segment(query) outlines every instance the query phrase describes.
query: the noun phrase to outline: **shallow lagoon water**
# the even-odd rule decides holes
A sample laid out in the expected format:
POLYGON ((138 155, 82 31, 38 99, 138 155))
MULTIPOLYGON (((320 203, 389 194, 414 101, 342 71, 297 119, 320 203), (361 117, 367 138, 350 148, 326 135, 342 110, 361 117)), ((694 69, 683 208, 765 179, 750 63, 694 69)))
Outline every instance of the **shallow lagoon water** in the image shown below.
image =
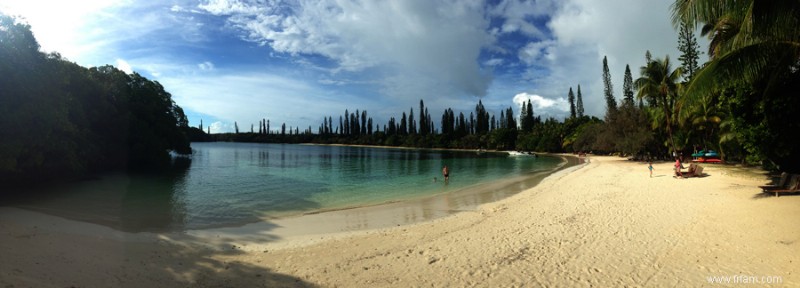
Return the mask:
POLYGON ((470 190, 506 179, 520 179, 553 170, 564 161, 559 157, 510 156, 506 153, 311 145, 228 143, 213 143, 191 143, 195 154, 189 159, 176 159, 178 166, 169 172, 146 175, 112 174, 96 179, 49 189, 49 196, 21 202, 18 206, 78 220, 97 223, 128 232, 165 232, 239 226, 267 219, 396 202, 470 190), (445 164, 451 169, 451 178, 448 184, 441 177, 441 169, 445 164))

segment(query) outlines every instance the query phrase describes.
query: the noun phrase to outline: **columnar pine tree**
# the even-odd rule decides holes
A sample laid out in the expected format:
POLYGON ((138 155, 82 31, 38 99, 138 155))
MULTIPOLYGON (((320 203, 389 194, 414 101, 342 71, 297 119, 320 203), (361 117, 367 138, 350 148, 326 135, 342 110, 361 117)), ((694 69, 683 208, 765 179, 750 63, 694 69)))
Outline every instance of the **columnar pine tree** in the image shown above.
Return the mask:
POLYGON ((683 22, 681 22, 680 26, 678 46, 679 51, 683 54, 678 58, 682 64, 681 68, 687 82, 691 79, 694 74, 698 69, 698 62, 699 56, 702 52, 699 51, 699 46, 697 42, 693 31, 690 26, 683 22))
POLYGON ((346 108, 344 115, 344 119, 343 134, 346 135, 350 135, 350 123, 349 119, 350 115, 348 110, 346 108))
POLYGON ((632 75, 628 64, 626 68, 624 76, 623 88, 624 104, 628 107, 633 107, 634 103, 634 99, 633 84, 632 75))
MULTIPOLYGON (((365 109, 363 112, 362 110, 361 121, 361 133, 362 135, 366 135, 369 129, 368 128, 367 112, 365 109)), ((371 123, 369 123, 369 126, 371 126, 371 123)))
POLYGON ((534 112, 531 100, 529 99, 527 103, 527 118, 526 120, 529 124, 529 130, 526 132, 532 132, 536 123, 535 122, 534 112))
POLYGON ((580 85, 578 85, 577 88, 577 93, 576 110, 577 117, 583 117, 584 115, 584 107, 582 99, 582 95, 580 85))
POLYGON ((573 92, 572 87, 569 88, 568 96, 568 100, 570 107, 570 118, 576 118, 576 113, 575 96, 573 92))
POLYGON ((422 135, 426 135, 427 131, 426 127, 428 127, 428 120, 426 114, 427 114, 424 105, 422 98, 420 101, 420 110, 419 110, 421 114, 419 122, 420 130, 420 134, 422 135))
POLYGON ((603 63, 603 73, 604 93, 605 99, 607 104, 606 117, 610 117, 611 115, 615 114, 617 110, 617 106, 616 101, 613 94, 613 85, 611 81, 611 78, 607 62, 607 57, 604 56, 603 63))
POLYGON ((409 134, 417 134, 416 124, 415 122, 413 108, 410 108, 409 118, 408 120, 409 130, 409 134))
POLYGON ((525 102, 523 102, 521 106, 520 114, 519 118, 520 120, 520 126, 521 130, 526 132, 529 131, 530 127, 530 122, 528 122, 528 117, 527 106, 525 102))
POLYGON ((399 133, 402 135, 404 135, 408 134, 408 127, 407 120, 407 116, 405 112, 403 112, 401 117, 399 133))

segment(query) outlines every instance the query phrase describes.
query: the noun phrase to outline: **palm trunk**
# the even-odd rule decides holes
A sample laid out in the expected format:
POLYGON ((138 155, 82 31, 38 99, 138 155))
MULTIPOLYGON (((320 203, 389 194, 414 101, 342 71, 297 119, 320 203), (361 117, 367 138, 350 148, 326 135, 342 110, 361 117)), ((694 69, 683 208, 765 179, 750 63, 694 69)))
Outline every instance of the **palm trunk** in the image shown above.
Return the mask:
POLYGON ((671 118, 670 107, 668 107, 667 102, 667 97, 663 95, 663 104, 662 106, 664 110, 664 113, 667 131, 670 143, 675 154, 677 158, 678 156, 678 151, 674 141, 671 124, 671 118))

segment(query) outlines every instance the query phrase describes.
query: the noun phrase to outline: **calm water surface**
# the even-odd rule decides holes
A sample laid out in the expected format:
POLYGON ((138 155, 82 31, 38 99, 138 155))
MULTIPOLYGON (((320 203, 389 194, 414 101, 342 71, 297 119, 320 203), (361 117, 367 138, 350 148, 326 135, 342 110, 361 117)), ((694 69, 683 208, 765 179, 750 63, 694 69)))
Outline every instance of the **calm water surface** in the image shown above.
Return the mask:
POLYGON ((102 178, 51 189, 51 196, 23 202, 19 206, 75 219, 98 223, 129 232, 150 231, 154 232, 190 230, 234 226, 260 221, 263 217, 281 217, 324 210, 349 208, 423 197, 443 193, 455 193, 483 183, 533 174, 551 170, 563 162, 561 158, 552 157, 510 156, 504 153, 480 153, 474 152, 276 144, 222 143, 191 143, 195 152, 191 159, 178 158, 176 168, 169 172, 152 175, 107 175, 102 178), (445 185, 440 171, 445 164, 451 171, 451 181, 445 185))

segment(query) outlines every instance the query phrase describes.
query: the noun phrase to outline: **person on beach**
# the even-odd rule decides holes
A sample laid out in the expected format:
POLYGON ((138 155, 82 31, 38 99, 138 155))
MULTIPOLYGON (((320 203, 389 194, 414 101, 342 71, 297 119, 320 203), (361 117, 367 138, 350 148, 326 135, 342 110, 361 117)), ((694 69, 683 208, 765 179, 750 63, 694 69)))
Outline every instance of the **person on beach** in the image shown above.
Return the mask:
POLYGON ((650 178, 652 178, 652 174, 654 169, 652 163, 652 161, 649 161, 648 164, 649 164, 648 168, 650 172, 650 178))
POLYGON ((449 179, 449 170, 447 166, 445 165, 442 170, 442 172, 444 179, 445 183, 448 183, 449 179))
POLYGON ((674 165, 675 167, 675 176, 673 176, 674 178, 679 177, 683 178, 683 176, 681 172, 682 167, 683 168, 681 163, 680 158, 676 157, 676 161, 674 165))

